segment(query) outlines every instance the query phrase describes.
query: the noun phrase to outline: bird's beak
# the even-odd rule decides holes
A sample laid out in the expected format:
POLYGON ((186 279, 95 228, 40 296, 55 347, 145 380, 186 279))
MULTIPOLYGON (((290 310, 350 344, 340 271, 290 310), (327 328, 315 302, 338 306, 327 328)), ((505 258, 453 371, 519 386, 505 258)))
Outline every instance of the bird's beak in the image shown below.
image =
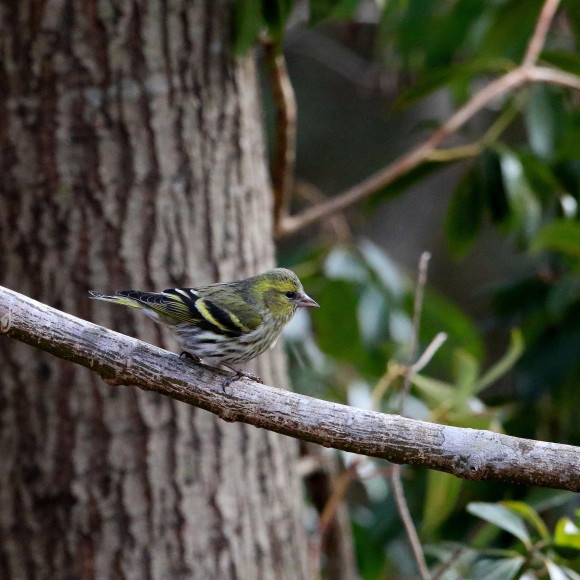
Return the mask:
POLYGON ((305 307, 319 307, 319 305, 312 299, 307 295, 303 293, 299 301, 297 302, 298 306, 305 307))

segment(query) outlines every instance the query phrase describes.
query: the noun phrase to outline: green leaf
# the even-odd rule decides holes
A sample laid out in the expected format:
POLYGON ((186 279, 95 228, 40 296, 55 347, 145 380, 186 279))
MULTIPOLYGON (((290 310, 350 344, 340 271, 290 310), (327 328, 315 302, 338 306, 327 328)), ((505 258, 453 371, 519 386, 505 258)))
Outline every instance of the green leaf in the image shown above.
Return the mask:
POLYGON ((357 312, 358 312, 359 326, 364 343, 368 348, 372 348, 378 344, 382 339, 386 338, 385 319, 386 321, 386 302, 384 292, 379 291, 376 287, 370 285, 362 290, 359 301, 357 312))
POLYGON ((323 20, 344 20, 352 18, 361 1, 362 0, 313 0, 310 4, 310 24, 315 24, 323 20))
POLYGON ((424 505, 422 527, 423 532, 427 535, 433 535, 452 512, 456 504, 462 484, 462 480, 456 477, 446 473, 429 469, 427 476, 427 488, 424 505))
POLYGON ((412 374, 412 382, 427 400, 427 401, 435 406, 438 406, 445 402, 449 402, 453 397, 453 386, 445 382, 418 374, 412 374))
POLYGON ((560 565, 560 569, 566 574, 566 579, 569 580, 580 580, 580 574, 568 567, 563 565, 560 565))
POLYGON ((541 214, 541 206, 525 175, 522 163, 517 154, 502 145, 500 149, 500 162, 503 179, 512 216, 511 224, 523 233, 525 239, 530 239, 536 232, 540 224, 541 214))
POLYGON ((532 527, 536 529, 541 538, 546 541, 550 540, 550 536, 549 531, 537 512, 531 506, 524 502, 518 501, 502 501, 502 505, 525 519, 532 527))
POLYGON ((479 392, 495 382, 501 377, 511 370, 517 361, 522 355, 524 351, 524 346, 523 335, 519 329, 513 329, 511 334, 509 347, 504 356, 485 373, 477 382, 475 392, 479 392))
POLYGON ((480 48, 480 56, 502 56, 519 62, 523 56, 542 6, 543 0, 527 0, 523 2, 519 0, 508 0, 500 4, 490 20, 485 37, 480 48))
MULTIPOLYGON (((429 35, 426 47, 426 64, 429 69, 442 67, 454 68, 457 63, 456 54, 468 54, 470 50, 467 45, 473 42, 474 31, 478 26, 488 7, 488 2, 484 0, 471 0, 467 2, 433 2, 429 0, 428 4, 433 4, 435 8, 434 18, 428 29, 429 35), (454 66, 449 67, 450 62, 454 62, 454 66)), ((417 17, 422 18, 422 11, 418 12, 417 17)), ((471 57, 468 61, 475 62, 471 57)))
POLYGON ((514 513, 502 505, 482 502, 471 502, 467 507, 468 512, 495 525, 508 532, 519 539, 527 548, 531 548, 531 544, 530 537, 522 517, 514 513))
POLYGON ((362 346, 357 317, 358 293, 353 285, 343 280, 326 280, 324 285, 320 292, 320 302, 325 305, 312 315, 316 330, 316 334, 320 348, 328 354, 338 359, 355 363, 361 362, 365 355, 362 346))
POLYGON ((578 143, 580 140, 580 112, 576 110, 571 110, 566 116, 562 129, 562 136, 558 144, 557 159, 560 163, 558 167, 560 176, 559 178, 569 192, 573 194, 578 192, 578 175, 579 171, 578 164, 578 143))
POLYGON ((379 580, 383 574, 385 565, 386 553, 384 546, 379 540, 368 533, 368 528, 364 527, 355 520, 352 524, 353 537, 356 549, 359 566, 359 570, 363 580, 379 580))
POLYGON ((556 145, 560 132, 560 127, 562 120, 562 100, 557 96, 552 88, 543 84, 538 84, 532 87, 524 118, 531 148, 540 158, 551 159, 555 156, 556 145))
POLYGON ((367 240, 362 240, 359 245, 359 249, 367 267, 377 276, 385 290, 388 292, 391 297, 398 299, 402 297, 404 290, 404 283, 400 272, 396 265, 384 250, 367 240))
POLYGON ((578 201, 571 194, 564 192, 559 195, 559 201, 563 217, 570 219, 578 217, 578 201))
POLYGON ((546 203, 552 200, 555 195, 562 197, 562 196, 567 195, 563 186, 552 170, 552 168, 546 161, 531 153, 525 152, 521 152, 519 158, 526 178, 530 186, 542 201, 546 203))
POLYGON ((422 331, 422 336, 432 338, 439 332, 447 332, 448 340, 438 354, 443 350, 451 353, 453 348, 463 348, 481 362, 483 355, 483 345, 481 337, 472 320, 447 299, 435 292, 427 289, 425 293, 425 297, 421 327, 422 331))
POLYGON ((556 525, 554 533, 554 543, 558 546, 572 548, 580 551, 580 529, 570 518, 564 517, 559 519, 556 525))
POLYGON ((538 513, 541 513, 548 510, 553 510, 565 506, 570 502, 574 502, 578 496, 573 492, 552 490, 544 488, 533 488, 528 495, 528 501, 538 513))
POLYGON ((342 279, 357 283, 367 284, 369 279, 369 275, 367 270, 359 258, 351 248, 346 246, 334 246, 328 254, 323 265, 325 276, 331 279, 342 279))
POLYGON ((569 580, 569 578, 562 568, 554 562, 548 559, 544 559, 550 580, 569 580))
POLYGON ((397 40, 398 48, 405 57, 406 63, 409 68, 414 69, 425 64, 425 55, 428 49, 430 34, 430 28, 433 24, 434 13, 436 13, 437 3, 430 0, 414 0, 413 2, 404 2, 404 12, 399 24, 397 32, 397 40))
POLYGON ((246 53, 249 49, 256 42, 260 32, 265 28, 265 22, 262 15, 262 9, 261 0, 238 0, 234 3, 233 10, 233 31, 234 37, 233 41, 235 54, 240 56, 246 53))
POLYGON ((483 559, 476 562, 469 577, 471 580, 511 580, 516 578, 525 561, 524 556, 515 556, 510 558, 483 559))
POLYGON ((449 205, 445 223, 445 233, 449 248, 454 257, 464 257, 472 247, 480 229, 484 207, 482 194, 472 169, 464 174, 454 192, 449 205))
POLYGON ((399 108, 408 106, 425 97, 434 91, 453 83, 463 83, 471 80, 479 74, 504 73, 513 68, 513 64, 503 59, 494 59, 487 58, 474 60, 461 64, 456 64, 437 69, 431 72, 427 71, 424 77, 415 85, 401 92, 396 101, 395 107, 399 108))
POLYGON ((456 386, 455 399, 464 399, 472 396, 475 390, 476 381, 479 370, 479 363, 475 357, 463 349, 455 349, 453 360, 453 369, 456 386))
POLYGON ((539 311, 543 310, 549 291, 549 287, 544 280, 536 278, 523 278, 525 279, 509 282, 499 289, 494 298, 494 309, 501 318, 512 319, 515 317, 528 317, 539 311))
POLYGON ((580 223, 574 221, 560 220, 551 223, 543 227, 538 233, 531 243, 531 249, 534 251, 545 250, 560 251, 569 255, 579 257, 580 255, 580 223))
POLYGON ((507 197, 501 172, 500 157, 495 149, 490 148, 486 148, 479 157, 476 165, 477 175, 481 189, 485 198, 486 205, 489 210, 491 217, 493 223, 502 224, 509 218, 509 207, 507 197))
MULTIPOLYGON (((567 377, 573 377, 572 372, 578 369, 578 362, 580 358, 580 329, 577 325, 579 308, 570 311, 570 315, 562 320, 558 332, 553 332, 550 328, 542 332, 533 343, 530 343, 518 365, 517 383, 518 393, 524 397, 538 397, 543 393, 548 393, 552 385, 564 384, 567 377)), ((571 412, 570 405, 575 404, 571 401, 563 408, 562 413, 566 415, 571 412)), ((552 420, 556 420, 558 416, 553 410, 552 420)))
POLYGON ((577 47, 580 40, 580 4, 575 0, 564 0, 562 3, 562 9, 566 11, 567 20, 575 36, 577 47))
POLYGON ((580 55, 572 52, 554 51, 543 51, 540 58, 558 68, 576 75, 580 75, 580 55))
POLYGON ((550 313, 559 316, 563 315, 568 308, 580 298, 580 276, 571 274, 564 274, 552 288, 550 289, 547 302, 547 308, 550 313))
POLYGON ((286 22, 293 6, 293 0, 262 0, 262 11, 264 19, 268 27, 269 32, 274 41, 281 45, 283 38, 286 22))

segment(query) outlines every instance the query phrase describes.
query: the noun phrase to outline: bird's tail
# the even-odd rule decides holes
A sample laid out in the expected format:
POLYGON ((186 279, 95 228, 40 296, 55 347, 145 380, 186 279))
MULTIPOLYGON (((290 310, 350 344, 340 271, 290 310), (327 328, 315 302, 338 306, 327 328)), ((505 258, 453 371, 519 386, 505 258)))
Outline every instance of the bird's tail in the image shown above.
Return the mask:
POLYGON ((141 302, 142 296, 148 294, 146 293, 132 290, 126 291, 117 291, 115 296, 106 295, 90 290, 89 293, 91 298, 120 304, 134 308, 142 309, 145 305, 141 302))
POLYGON ((164 293, 151 293, 133 290, 122 290, 116 292, 114 296, 101 294, 94 291, 89 291, 91 298, 115 303, 142 310, 148 316, 157 322, 169 324, 174 324, 181 320, 188 319, 189 315, 188 307, 184 303, 169 296, 164 293))

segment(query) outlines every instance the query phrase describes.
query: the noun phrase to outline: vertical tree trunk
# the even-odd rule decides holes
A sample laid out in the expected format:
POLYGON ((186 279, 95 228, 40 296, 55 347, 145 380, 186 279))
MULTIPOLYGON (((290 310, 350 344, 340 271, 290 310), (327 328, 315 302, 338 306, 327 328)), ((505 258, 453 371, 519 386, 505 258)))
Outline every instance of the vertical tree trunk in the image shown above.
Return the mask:
MULTIPOLYGON (((0 8, 0 283, 71 313, 155 343, 172 347, 171 339, 150 321, 125 309, 88 300, 87 290, 156 289, 244 277, 272 267, 271 198, 265 170, 261 123, 254 66, 250 57, 235 61, 230 54, 230 4, 225 0, 202 1, 6 0, 0 8)), ((301 491, 295 468, 296 443, 286 438, 239 424, 226 424, 204 412, 137 389, 108 387, 87 371, 6 339, 0 339, 0 578, 183 578, 298 579, 306 576, 306 551, 301 519, 301 491)), ((283 386, 286 372, 279 353, 263 356, 256 370, 267 380, 283 386)))

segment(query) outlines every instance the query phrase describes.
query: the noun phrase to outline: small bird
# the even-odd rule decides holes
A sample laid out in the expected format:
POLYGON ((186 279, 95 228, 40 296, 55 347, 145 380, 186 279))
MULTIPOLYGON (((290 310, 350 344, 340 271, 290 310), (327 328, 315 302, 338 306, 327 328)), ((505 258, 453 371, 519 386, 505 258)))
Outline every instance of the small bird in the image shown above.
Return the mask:
POLYGON ((291 319, 299 307, 319 307, 317 303, 306 294, 299 279, 292 271, 282 268, 277 268, 253 277, 233 282, 212 284, 195 288, 181 288, 167 289, 159 293, 152 293, 133 290, 121 290, 111 296, 89 291, 91 298, 112 302, 143 310, 145 314, 157 322, 168 327, 176 334, 183 351, 180 356, 196 360, 209 359, 211 363, 224 365, 239 375, 259 380, 260 378, 232 366, 253 359, 275 344, 283 328, 291 319))

